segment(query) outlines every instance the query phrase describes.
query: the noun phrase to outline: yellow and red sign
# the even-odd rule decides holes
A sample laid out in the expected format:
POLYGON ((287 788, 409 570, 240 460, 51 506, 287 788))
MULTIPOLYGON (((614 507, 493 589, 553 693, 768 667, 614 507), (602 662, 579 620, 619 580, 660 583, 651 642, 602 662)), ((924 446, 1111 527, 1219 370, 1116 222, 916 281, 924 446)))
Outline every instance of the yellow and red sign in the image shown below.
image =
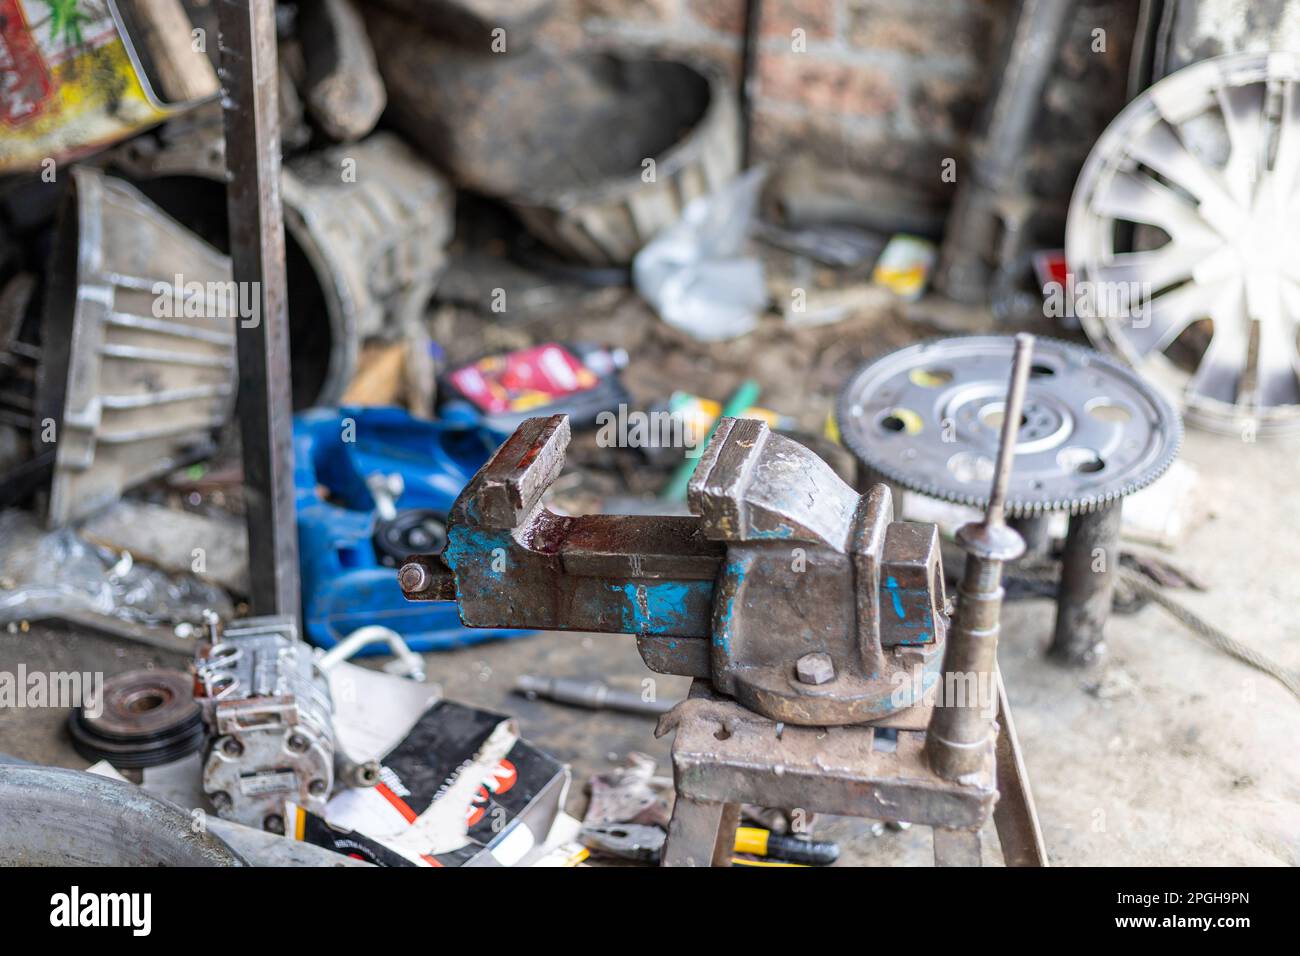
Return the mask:
POLYGON ((0 0, 0 172, 35 171, 107 146, 167 118, 172 111, 157 99, 141 76, 110 0, 0 0))

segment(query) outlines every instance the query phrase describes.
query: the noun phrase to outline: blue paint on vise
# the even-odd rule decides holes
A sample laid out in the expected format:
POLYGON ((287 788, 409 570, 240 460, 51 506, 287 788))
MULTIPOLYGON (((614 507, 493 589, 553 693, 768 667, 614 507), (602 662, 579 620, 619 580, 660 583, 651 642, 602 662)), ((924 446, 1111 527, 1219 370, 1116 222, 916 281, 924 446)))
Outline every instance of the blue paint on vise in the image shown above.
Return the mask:
POLYGON ((713 585, 707 581, 678 582, 673 580, 647 583, 633 583, 610 586, 613 591, 622 595, 624 602, 619 610, 621 623, 624 633, 637 634, 679 634, 686 622, 686 609, 692 598, 706 598, 713 585))
POLYGON ((747 571, 746 565, 740 562, 732 561, 727 564, 724 571, 724 576, 735 583, 730 589, 722 617, 722 626, 714 633, 713 644, 723 650, 725 654, 730 654, 730 625, 734 612, 735 597, 742 587, 747 571))
POLYGON ((903 645, 919 645, 928 643, 933 639, 934 623, 929 604, 929 592, 924 589, 906 589, 901 587, 892 575, 885 581, 885 588, 889 591, 896 616, 903 626, 916 632, 916 636, 897 642, 903 645), (921 612, 909 621, 904 601, 906 597, 908 603, 916 605, 921 612))
POLYGON ((890 592, 893 602, 894 609, 897 617, 901 620, 906 620, 906 613, 900 595, 900 588, 896 579, 891 576, 886 580, 886 589, 890 592))
POLYGON ((462 526, 456 526, 449 529, 447 544, 444 553, 445 561, 451 569, 459 574, 468 562, 475 562, 473 570, 482 572, 494 580, 501 581, 505 576, 507 558, 503 557, 498 566, 497 556, 493 552, 500 547, 508 556, 510 548, 509 532, 462 526))

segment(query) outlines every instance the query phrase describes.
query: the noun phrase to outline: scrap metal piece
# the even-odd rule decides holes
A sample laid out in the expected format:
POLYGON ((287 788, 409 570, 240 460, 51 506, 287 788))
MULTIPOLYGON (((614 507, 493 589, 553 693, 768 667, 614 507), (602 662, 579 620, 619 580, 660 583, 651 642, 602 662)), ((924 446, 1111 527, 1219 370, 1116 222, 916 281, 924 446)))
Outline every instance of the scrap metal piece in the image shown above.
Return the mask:
POLYGON ((298 157, 286 164, 283 181, 286 228, 296 250, 289 267, 292 291, 305 297, 301 314, 291 305, 292 334, 303 339, 296 349, 299 355, 313 341, 324 343, 329 359, 313 377, 293 382, 297 407, 338 403, 356 371, 360 344, 370 337, 409 338, 421 332, 420 317, 447 265, 446 249, 454 227, 454 192, 444 178, 395 135, 384 132, 361 141, 298 157))
POLYGON ((1049 863, 1044 840, 1000 670, 997 674, 999 730, 995 747, 996 759, 996 781, 999 797, 993 816, 1005 865, 1047 867, 1049 863))
POLYGON ((375 57, 361 17, 351 0, 319 0, 298 7, 298 27, 305 63, 303 98, 311 117, 331 139, 341 142, 354 142, 372 131, 385 107, 387 100, 384 86, 375 64, 375 57))
POLYGON ((666 832, 660 827, 651 825, 627 823, 587 824, 580 830, 579 839, 583 845, 595 851, 633 862, 659 863, 666 839, 666 832))
POLYGON ((0 860, 11 866, 244 866, 244 859, 215 834, 195 826, 192 814, 127 782, 71 769, 0 764, 0 860))
POLYGON ((1289 212, 1300 195, 1300 53, 1238 53, 1193 64, 1156 83, 1126 107, 1094 145, 1078 179, 1068 215, 1066 249, 1076 286, 1089 292, 1089 307, 1075 309, 1091 341, 1122 356, 1148 380, 1181 400, 1189 423, 1234 437, 1294 434, 1300 430, 1300 288, 1289 255, 1300 240, 1300 222, 1289 212), (1133 251, 1120 244, 1125 233, 1134 236, 1133 251))
POLYGON ((231 281, 230 261, 175 222, 133 188, 90 167, 75 167, 53 246, 45 305, 33 432, 33 449, 54 451, 54 471, 46 517, 50 526, 61 526, 114 502, 127 488, 212 452, 214 431, 226 422, 233 406, 236 371, 235 331, 240 299, 231 281))
POLYGON ((69 717, 68 728, 77 752, 90 761, 106 760, 115 767, 132 769, 156 766, 174 761, 198 750, 203 743, 204 733, 200 710, 194 699, 192 678, 184 672, 161 669, 132 671, 117 675, 104 682, 100 702, 90 698, 69 717))
POLYGON ((739 170, 739 134, 734 92, 715 70, 657 56, 598 53, 562 56, 539 48, 497 54, 486 48, 466 49, 412 28, 409 19, 376 11, 366 18, 377 48, 384 51, 379 64, 388 88, 391 122, 461 186, 502 199, 514 209, 530 232, 561 254, 592 266, 625 265, 656 232, 678 221, 687 203, 728 183, 739 170))
POLYGON ((685 134, 669 139, 666 148, 641 158, 635 171, 610 173, 584 185, 536 186, 504 198, 531 233, 561 254, 591 265, 625 265, 660 231, 680 221, 689 203, 719 191, 741 172, 739 116, 734 96, 720 73, 707 67, 660 61, 659 70, 694 71, 696 82, 707 85, 707 106, 685 134), (645 159, 653 160, 654 167, 646 167, 645 159))
MULTIPOLYGON (((873 476, 921 494, 977 508, 986 508, 1005 405, 1005 372, 1014 349, 1012 336, 972 336, 932 340, 893 351, 867 364, 850 378, 837 405, 837 422, 845 442, 873 476)), ((1104 509, 1158 479, 1174 461, 1183 436, 1179 416, 1159 394, 1130 369, 1092 350, 1042 337, 1037 341, 1005 509, 1008 517, 1027 517, 1058 511, 1080 514, 1104 509)))
POLYGON ((515 691, 530 698, 541 698, 594 710, 605 709, 636 714, 659 715, 671 710, 676 702, 670 700, 644 699, 639 693, 617 689, 601 681, 586 681, 572 678, 552 677, 548 678, 525 674, 517 677, 515 691))
POLYGON ((490 49, 494 39, 505 42, 504 53, 523 48, 530 42, 534 33, 550 16, 555 6, 555 0, 369 0, 435 31, 440 36, 483 49, 490 49))
POLYGON ((669 803, 665 794, 673 787, 671 778, 656 775, 657 762, 646 754, 634 751, 628 754, 623 765, 606 772, 594 774, 589 781, 590 797, 584 819, 587 824, 642 823, 666 828, 669 820, 669 803))

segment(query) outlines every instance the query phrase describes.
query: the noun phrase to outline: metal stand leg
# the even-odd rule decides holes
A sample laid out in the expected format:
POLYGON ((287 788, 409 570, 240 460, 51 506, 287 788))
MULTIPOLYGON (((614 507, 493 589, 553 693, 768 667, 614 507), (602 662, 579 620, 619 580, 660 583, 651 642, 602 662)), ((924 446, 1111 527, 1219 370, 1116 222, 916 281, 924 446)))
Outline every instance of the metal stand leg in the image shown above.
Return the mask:
POLYGON ((999 671, 997 678, 1000 728, 995 748, 996 776, 999 799, 994 809, 993 816, 1005 866, 1048 866, 1047 856, 1014 725, 999 671))
POLYGON ((1042 515, 1034 517, 1025 517, 1009 519, 1008 524, 1022 536, 1026 546, 1026 552, 1021 561, 1045 558, 1052 544, 1049 532, 1051 515, 1042 515))
POLYGON ((661 864, 666 867, 685 866, 730 866, 740 817, 740 804, 720 803, 693 800, 679 795, 676 799, 661 864))
POLYGON ((1099 653, 1106 621, 1110 613, 1117 573, 1122 506, 1118 504, 1089 514, 1077 515, 1071 519, 1065 545, 1054 635, 1049 653, 1058 660, 1076 666, 1091 662, 1099 653))
POLYGON ((933 830, 935 866, 940 867, 978 867, 982 866, 981 849, 981 835, 979 831, 955 830, 936 828, 933 830))

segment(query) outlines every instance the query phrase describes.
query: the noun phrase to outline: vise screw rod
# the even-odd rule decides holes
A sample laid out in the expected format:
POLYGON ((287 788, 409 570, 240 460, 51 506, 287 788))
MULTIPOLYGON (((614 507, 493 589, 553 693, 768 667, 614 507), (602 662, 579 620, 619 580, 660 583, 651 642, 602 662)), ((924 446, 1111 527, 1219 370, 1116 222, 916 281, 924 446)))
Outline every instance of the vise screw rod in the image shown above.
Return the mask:
POLYGON ((997 647, 1003 591, 1001 581, 1003 564, 1022 556, 1026 547, 1019 533, 1005 523, 1005 500, 1013 462, 1032 356, 1034 337, 1024 333, 1017 335, 1010 384, 1005 406, 993 487, 983 521, 965 525, 957 532, 957 540, 967 555, 960 589, 956 619, 948 639, 943 668, 945 684, 927 730, 926 751, 932 769, 944 779, 957 780, 980 772, 992 750, 993 724, 991 711, 997 699, 997 647))

